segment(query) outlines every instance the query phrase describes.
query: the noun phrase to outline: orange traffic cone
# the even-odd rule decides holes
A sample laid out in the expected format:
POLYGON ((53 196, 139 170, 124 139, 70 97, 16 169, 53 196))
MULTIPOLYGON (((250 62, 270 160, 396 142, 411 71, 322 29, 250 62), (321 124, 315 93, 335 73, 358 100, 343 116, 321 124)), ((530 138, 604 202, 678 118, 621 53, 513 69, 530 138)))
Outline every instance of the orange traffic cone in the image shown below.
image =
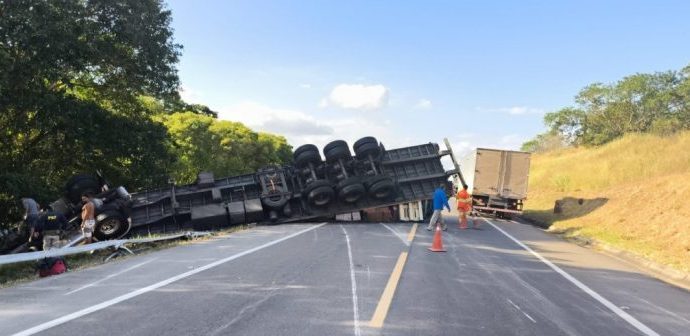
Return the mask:
POLYGON ((433 252, 446 252, 446 251, 443 247, 441 233, 441 229, 439 225, 437 225, 436 228, 433 240, 432 246, 428 249, 433 252))

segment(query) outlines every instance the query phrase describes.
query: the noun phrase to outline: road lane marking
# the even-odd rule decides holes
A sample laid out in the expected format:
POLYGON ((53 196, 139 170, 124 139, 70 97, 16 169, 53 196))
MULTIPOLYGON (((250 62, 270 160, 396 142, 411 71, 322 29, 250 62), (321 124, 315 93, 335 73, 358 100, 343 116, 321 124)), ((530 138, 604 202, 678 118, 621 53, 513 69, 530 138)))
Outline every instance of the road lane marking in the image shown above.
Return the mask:
POLYGON ((154 258, 149 260, 133 266, 121 271, 107 276, 101 279, 91 283, 83 286, 64 294, 65 295, 69 295, 87 288, 93 286, 106 280, 122 274, 137 268, 153 261, 157 259, 158 258, 154 258))
POLYGON ((418 225, 416 222, 411 229, 409 233, 407 238, 408 244, 412 242, 415 236, 417 229, 418 225))
POLYGON ((535 320, 528 314, 524 311, 516 304, 511 301, 513 300, 507 299, 507 301, 517 309, 524 315, 534 323, 536 323, 536 320, 535 320))
POLYGON ((399 257, 377 306, 373 316, 369 323, 369 326, 375 328, 382 328, 389 309, 400 278, 409 252, 402 252, 399 257))
POLYGON ((690 326, 690 320, 687 319, 675 313, 657 305, 649 301, 639 297, 636 298, 638 299, 645 302, 650 305, 672 316, 689 324, 690 326))
POLYGON ((218 266, 241 257, 274 245, 323 226, 328 223, 324 222, 289 235, 222 259, 216 261, 187 272, 180 274, 159 282, 103 302, 63 316, 33 327, 14 334, 11 336, 26 336, 33 335, 40 332, 103 309, 157 289, 201 272, 218 266))
POLYGON ((361 334, 359 323, 358 301, 357 294, 356 279, 354 271, 354 266, 349 236, 346 231, 342 224, 340 226, 345 235, 348 251, 349 265, 350 271, 351 285, 353 306, 354 328, 354 332, 355 336, 360 336, 361 334))
POLYGON ((409 242, 403 239, 403 237, 395 230, 389 226, 384 223, 379 223, 383 226, 389 230, 397 237, 406 245, 409 246, 409 242))
POLYGON ((518 240, 484 217, 480 217, 486 222, 524 249, 529 252, 580 289, 598 301, 617 315, 626 321, 644 334, 650 336, 659 336, 659 334, 615 305, 605 298, 554 264, 526 245, 518 240))

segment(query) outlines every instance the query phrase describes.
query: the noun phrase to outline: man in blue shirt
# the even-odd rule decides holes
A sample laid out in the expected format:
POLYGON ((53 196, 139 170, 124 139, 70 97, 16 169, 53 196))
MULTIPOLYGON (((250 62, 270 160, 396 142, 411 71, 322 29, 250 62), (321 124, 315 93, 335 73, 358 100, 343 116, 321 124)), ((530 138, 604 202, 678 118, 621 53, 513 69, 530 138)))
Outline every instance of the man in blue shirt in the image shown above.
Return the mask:
POLYGON ((441 213, 444 207, 450 212, 451 211, 445 191, 445 186, 446 185, 442 184, 434 191, 433 198, 434 211, 428 226, 426 230, 431 231, 434 225, 440 224, 445 232, 447 227, 443 220, 442 214, 441 213))

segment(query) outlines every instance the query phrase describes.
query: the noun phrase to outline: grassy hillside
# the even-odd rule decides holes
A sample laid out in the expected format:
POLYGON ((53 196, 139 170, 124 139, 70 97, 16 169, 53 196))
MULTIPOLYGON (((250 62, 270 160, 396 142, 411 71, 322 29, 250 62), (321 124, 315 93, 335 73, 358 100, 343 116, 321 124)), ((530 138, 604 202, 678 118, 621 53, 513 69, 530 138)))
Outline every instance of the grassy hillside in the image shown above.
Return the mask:
POLYGON ((529 198, 525 205, 526 216, 552 225, 549 230, 563 232, 568 235, 591 238, 690 273, 690 131, 671 137, 660 137, 652 135, 630 135, 601 147, 568 149, 533 156, 529 184, 529 198), (554 204, 559 199, 561 214, 554 214, 554 204))

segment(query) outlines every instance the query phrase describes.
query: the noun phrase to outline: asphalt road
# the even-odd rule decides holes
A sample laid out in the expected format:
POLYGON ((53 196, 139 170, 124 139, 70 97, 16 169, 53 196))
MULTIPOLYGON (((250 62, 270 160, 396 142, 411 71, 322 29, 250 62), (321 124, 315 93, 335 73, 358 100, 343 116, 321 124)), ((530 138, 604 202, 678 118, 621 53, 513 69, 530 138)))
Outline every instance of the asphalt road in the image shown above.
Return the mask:
POLYGON ((411 335, 690 335, 690 293, 641 274, 633 266, 593 251, 562 241, 528 225, 498 220, 481 221, 481 230, 458 230, 454 218, 448 216, 449 230, 443 233, 444 252, 436 253, 428 251, 433 234, 420 225, 412 236, 413 223, 365 224, 299 224, 259 227, 227 236, 117 261, 81 271, 43 279, 0 291, 0 335, 411 335), (371 326, 377 320, 382 327, 371 326))

